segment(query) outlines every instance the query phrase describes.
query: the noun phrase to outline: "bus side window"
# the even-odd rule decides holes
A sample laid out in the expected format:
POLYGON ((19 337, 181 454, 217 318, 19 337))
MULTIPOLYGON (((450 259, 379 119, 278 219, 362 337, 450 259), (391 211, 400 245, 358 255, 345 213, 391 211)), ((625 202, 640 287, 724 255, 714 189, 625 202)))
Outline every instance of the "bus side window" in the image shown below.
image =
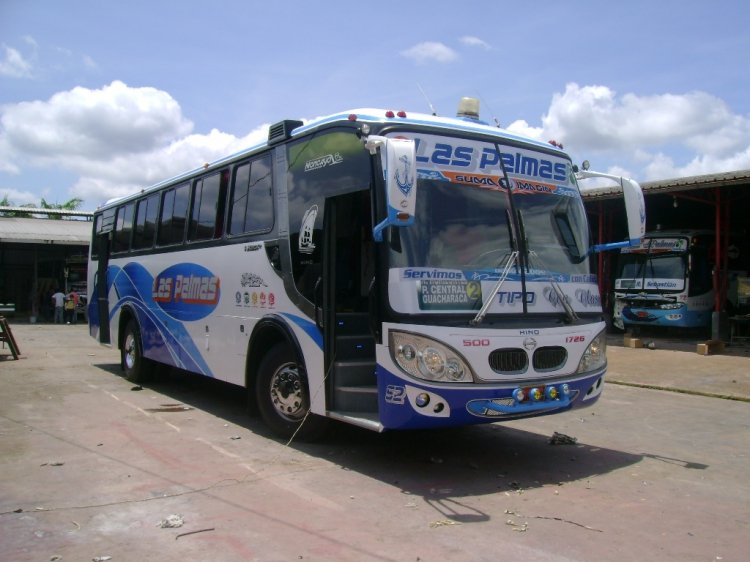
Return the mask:
POLYGON ((223 217, 223 204, 226 187, 226 175, 229 171, 222 171, 197 180, 194 185, 192 195, 191 214, 188 237, 188 241, 209 240, 221 236, 222 232, 217 217, 223 217))
POLYGON ((273 225, 273 199, 271 175, 271 156, 268 154, 249 162, 239 165, 235 170, 230 215, 229 234, 234 235, 246 233, 269 231, 273 225))
POLYGON ((167 245, 181 243, 183 240, 189 200, 189 184, 184 184, 165 191, 163 195, 157 239, 158 245, 167 245))
POLYGON ((117 209, 116 221, 113 239, 112 252, 127 252, 130 248, 130 242, 132 231, 133 221, 134 203, 129 203, 117 209))
POLYGON ((140 200, 137 203, 135 225, 132 245, 134 250, 139 249, 151 248, 154 242, 158 207, 158 194, 153 194, 148 197, 140 200))

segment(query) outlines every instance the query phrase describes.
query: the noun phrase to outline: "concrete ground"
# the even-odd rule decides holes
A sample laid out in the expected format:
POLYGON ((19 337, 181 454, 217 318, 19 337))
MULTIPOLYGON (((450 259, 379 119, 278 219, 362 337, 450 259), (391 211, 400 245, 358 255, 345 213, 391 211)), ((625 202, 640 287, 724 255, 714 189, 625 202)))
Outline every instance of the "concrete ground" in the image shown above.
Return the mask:
POLYGON ((610 337, 608 387, 595 407, 553 416, 445 431, 376 434, 340 425, 323 443, 287 445, 271 437, 259 420, 247 417, 240 389, 209 380, 176 375, 141 389, 120 377, 118 352, 99 346, 87 336, 86 326, 12 325, 23 356, 16 362, 0 348, 0 561, 92 560, 353 561, 614 560, 746 560, 750 539, 750 488, 747 484, 750 414, 750 355, 738 347, 725 355, 699 356, 688 341, 655 340, 655 349, 621 347, 622 336, 610 337), (571 437, 569 445, 551 445, 555 432, 571 437))

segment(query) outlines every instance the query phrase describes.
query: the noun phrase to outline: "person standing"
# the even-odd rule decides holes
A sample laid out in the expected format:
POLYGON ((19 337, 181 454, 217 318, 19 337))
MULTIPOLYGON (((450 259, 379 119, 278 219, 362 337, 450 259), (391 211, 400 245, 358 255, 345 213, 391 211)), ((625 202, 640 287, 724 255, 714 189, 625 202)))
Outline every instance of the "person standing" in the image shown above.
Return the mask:
POLYGON ((59 289, 52 295, 51 299, 54 305, 54 324, 64 324, 64 309, 65 295, 59 289))
POLYGON ((79 302, 79 297, 76 291, 74 289, 70 291, 67 297, 66 308, 68 315, 67 322, 74 325, 77 323, 77 309, 79 302))

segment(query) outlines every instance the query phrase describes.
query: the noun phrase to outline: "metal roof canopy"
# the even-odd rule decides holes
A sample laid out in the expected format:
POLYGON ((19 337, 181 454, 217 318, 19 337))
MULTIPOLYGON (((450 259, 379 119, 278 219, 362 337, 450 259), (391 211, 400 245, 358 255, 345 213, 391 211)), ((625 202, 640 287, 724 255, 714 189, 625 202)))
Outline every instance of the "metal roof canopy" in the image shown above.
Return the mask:
POLYGON ((88 245, 91 238, 92 222, 87 220, 63 220, 9 217, 0 217, 0 243, 30 243, 53 244, 88 245))
MULTIPOLYGON (((710 174, 655 181, 644 182, 640 184, 645 195, 660 194, 720 187, 730 187, 738 185, 746 185, 750 183, 750 169, 716 174, 710 174)), ((581 195, 586 202, 619 198, 622 194, 621 186, 605 186, 600 188, 595 188, 581 195)))

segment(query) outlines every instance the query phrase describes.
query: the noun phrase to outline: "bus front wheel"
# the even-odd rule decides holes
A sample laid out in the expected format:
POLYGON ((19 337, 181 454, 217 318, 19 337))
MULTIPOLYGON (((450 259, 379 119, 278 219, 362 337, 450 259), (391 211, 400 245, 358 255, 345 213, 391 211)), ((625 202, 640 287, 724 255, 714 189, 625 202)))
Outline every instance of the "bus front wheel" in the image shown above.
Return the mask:
POLYGON ((136 321, 131 318, 126 325, 123 337, 121 349, 121 363, 126 379, 131 382, 138 383, 144 382, 148 379, 149 371, 149 362, 143 357, 141 336, 136 321))
POLYGON ((286 439, 295 438, 308 441, 319 438, 324 432, 327 420, 310 412, 310 396, 308 383, 303 371, 296 360, 293 350, 287 344, 276 344, 265 356, 260 365, 256 382, 256 395, 258 406, 262 419, 273 432, 286 439))

